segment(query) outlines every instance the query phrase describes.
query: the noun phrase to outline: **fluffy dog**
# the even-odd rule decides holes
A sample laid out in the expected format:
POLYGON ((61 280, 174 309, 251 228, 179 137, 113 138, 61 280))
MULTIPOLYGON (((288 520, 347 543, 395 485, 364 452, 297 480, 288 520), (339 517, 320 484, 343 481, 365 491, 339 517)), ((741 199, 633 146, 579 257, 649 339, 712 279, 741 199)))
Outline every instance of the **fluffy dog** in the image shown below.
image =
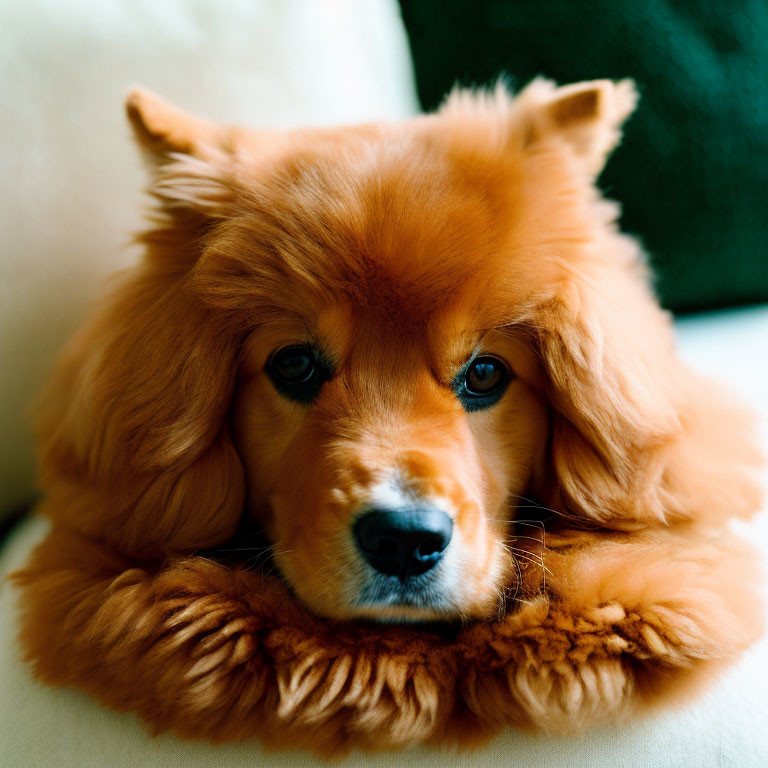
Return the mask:
POLYGON ((129 95, 127 113, 152 171, 156 215, 141 239, 147 251, 67 348, 40 405, 41 479, 52 530, 19 579, 25 587, 22 641, 43 680, 86 688, 115 707, 136 709, 154 725, 190 736, 241 738, 268 727, 273 737, 330 751, 354 743, 377 746, 486 734, 505 723, 571 729, 620 716, 700 681, 752 641, 760 625, 753 554, 725 528, 729 518, 750 516, 760 505, 749 419, 729 397, 685 368, 676 356, 670 320, 653 296, 638 243, 617 231, 618 206, 601 198, 593 184, 636 101, 631 82, 598 81, 563 87, 538 79, 519 94, 454 92, 440 112, 401 123, 272 133, 217 126, 183 113, 143 89, 129 95), (251 535, 264 530, 275 570, 214 560, 239 529, 244 560, 257 554, 251 535), (392 625, 443 621, 446 630, 392 625))

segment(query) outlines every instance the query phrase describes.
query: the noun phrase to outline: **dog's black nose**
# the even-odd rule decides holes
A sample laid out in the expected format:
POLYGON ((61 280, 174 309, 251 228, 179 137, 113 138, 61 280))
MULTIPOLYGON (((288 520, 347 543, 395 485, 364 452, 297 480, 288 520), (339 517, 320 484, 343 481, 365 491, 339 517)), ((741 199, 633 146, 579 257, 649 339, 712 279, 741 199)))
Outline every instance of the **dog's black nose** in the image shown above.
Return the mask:
POLYGON ((432 568, 442 557, 451 539, 453 526, 451 518, 440 510, 430 507, 415 509, 375 509, 365 512, 355 523, 354 532, 358 547, 368 562, 377 570, 386 574, 399 576, 402 580, 411 575, 421 574, 432 568))

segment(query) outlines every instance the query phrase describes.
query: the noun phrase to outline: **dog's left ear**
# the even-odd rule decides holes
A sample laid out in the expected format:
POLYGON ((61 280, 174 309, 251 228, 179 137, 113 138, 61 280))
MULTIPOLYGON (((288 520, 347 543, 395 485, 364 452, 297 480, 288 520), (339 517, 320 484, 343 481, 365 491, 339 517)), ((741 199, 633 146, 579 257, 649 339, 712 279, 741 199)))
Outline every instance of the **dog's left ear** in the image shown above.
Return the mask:
POLYGON ((634 109, 637 102, 637 92, 633 81, 628 79, 616 82, 608 80, 596 80, 558 87, 551 81, 539 78, 530 83, 515 99, 514 107, 522 122, 526 145, 549 139, 557 139, 566 142, 589 175, 596 176, 601 171, 609 154, 619 142, 621 135, 621 126, 634 109))
POLYGON ((733 396, 688 370, 677 357, 670 318, 661 310, 636 270, 618 262, 624 254, 609 252, 601 265, 597 256, 589 274, 573 273, 572 280, 561 285, 556 297, 539 307, 533 327, 548 380, 553 422, 550 449, 552 475, 543 479, 535 491, 546 504, 619 530, 688 520, 720 525, 732 517, 747 517, 761 508, 760 455, 755 447, 754 418, 733 396))

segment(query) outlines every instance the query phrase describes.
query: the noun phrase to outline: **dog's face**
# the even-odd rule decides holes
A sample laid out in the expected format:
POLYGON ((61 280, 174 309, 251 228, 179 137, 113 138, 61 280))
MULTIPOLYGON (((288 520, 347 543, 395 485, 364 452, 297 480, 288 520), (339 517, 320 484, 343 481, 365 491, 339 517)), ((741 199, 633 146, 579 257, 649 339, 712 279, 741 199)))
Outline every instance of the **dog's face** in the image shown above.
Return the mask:
POLYGON ((452 136, 450 119, 437 117, 408 125, 297 137, 261 174, 244 213, 208 242, 207 258, 213 283, 222 284, 216 270, 235 253, 266 270, 252 281, 254 298, 269 274, 273 308, 260 316, 244 347, 230 420, 245 473, 249 511, 263 525, 273 545, 274 560, 302 600, 322 615, 390 620, 425 620, 483 617, 496 611, 515 576, 515 559, 506 542, 515 505, 543 474, 548 425, 544 378, 530 340, 515 321, 532 295, 548 288, 536 260, 554 241, 587 236, 567 191, 553 185, 568 179, 568 154, 511 151, 502 161, 488 155, 469 125, 455 125, 469 135, 452 136), (263 238, 265 220, 269 220, 272 240, 263 238), (554 204, 546 198, 554 194, 564 195, 554 204))
MULTIPOLYGON (((465 161, 432 144, 430 130, 393 141, 395 136, 349 136, 341 147, 315 140, 279 165, 279 192, 265 182, 259 207, 279 219, 280 234, 270 245, 279 251, 279 270, 271 274, 279 306, 261 321, 245 343, 231 418, 237 448, 246 472, 249 510, 265 526, 280 570, 307 604, 324 615, 392 620, 422 620, 484 616, 495 611, 515 565, 505 544, 511 513, 510 500, 521 496, 542 464, 547 432, 546 410, 537 358, 510 322, 509 286, 495 274, 499 251, 511 247, 508 220, 523 213, 493 187, 488 168, 466 180, 465 161)), ((229 228, 225 252, 251 253, 249 221, 242 232, 229 228)), ((213 239, 208 250, 212 270, 222 247, 213 239)), ((252 254, 264 266, 264 255, 252 254)))
POLYGON ((482 312, 483 295, 461 296, 457 285, 447 294, 421 294, 418 283, 398 282, 398 274, 382 274, 364 286, 366 300, 359 304, 342 294, 330 297, 327 305, 298 307, 296 316, 276 319, 272 328, 259 328, 248 345, 231 418, 246 474, 252 511, 264 525, 273 544, 275 561, 301 598, 319 613, 339 617, 369 617, 387 620, 415 620, 483 616, 497 609, 500 586, 509 584, 512 561, 505 544, 511 513, 510 500, 522 495, 542 460, 547 432, 546 406, 538 387, 540 373, 534 356, 514 334, 494 329, 482 312))
POLYGON ((162 219, 144 236, 148 257, 110 306, 76 341, 60 380, 73 389, 64 416, 51 417, 44 461, 47 484, 64 494, 68 521, 133 553, 187 551, 227 541, 244 512, 270 537, 275 563, 301 599, 316 612, 333 617, 412 621, 490 616, 514 586, 520 558, 536 559, 520 540, 509 547, 509 525, 520 499, 531 494, 602 519, 635 517, 632 456, 656 438, 644 425, 655 418, 644 400, 652 367, 635 379, 613 374, 623 356, 643 361, 636 324, 668 332, 638 273, 635 247, 615 231, 616 208, 600 199, 592 183, 635 100, 631 84, 600 81, 560 89, 537 80, 513 101, 502 89, 487 97, 458 92, 438 114, 400 123, 275 134, 220 127, 189 117, 142 90, 130 98, 127 111, 154 170, 153 194, 161 201, 162 219), (58 442, 65 434, 93 435, 72 445, 58 442))

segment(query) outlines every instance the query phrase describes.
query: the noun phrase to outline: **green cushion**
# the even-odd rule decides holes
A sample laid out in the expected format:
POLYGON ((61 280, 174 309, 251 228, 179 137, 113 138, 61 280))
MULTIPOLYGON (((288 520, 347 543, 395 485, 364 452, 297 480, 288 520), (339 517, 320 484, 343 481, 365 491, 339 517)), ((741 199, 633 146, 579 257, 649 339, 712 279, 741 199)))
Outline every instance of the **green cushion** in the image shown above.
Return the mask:
POLYGON ((517 88, 540 73, 563 83, 596 78, 635 78, 641 94, 639 110, 627 125, 624 141, 601 178, 601 186, 624 206, 623 228, 642 237, 658 274, 658 289, 666 307, 684 311, 768 300, 768 4, 760 0, 692 2, 651 1, 639 4, 600 0, 587 3, 558 0, 524 3, 501 0, 400 0, 412 48, 419 92, 424 108, 435 107, 455 82, 485 84, 505 72, 517 88))

